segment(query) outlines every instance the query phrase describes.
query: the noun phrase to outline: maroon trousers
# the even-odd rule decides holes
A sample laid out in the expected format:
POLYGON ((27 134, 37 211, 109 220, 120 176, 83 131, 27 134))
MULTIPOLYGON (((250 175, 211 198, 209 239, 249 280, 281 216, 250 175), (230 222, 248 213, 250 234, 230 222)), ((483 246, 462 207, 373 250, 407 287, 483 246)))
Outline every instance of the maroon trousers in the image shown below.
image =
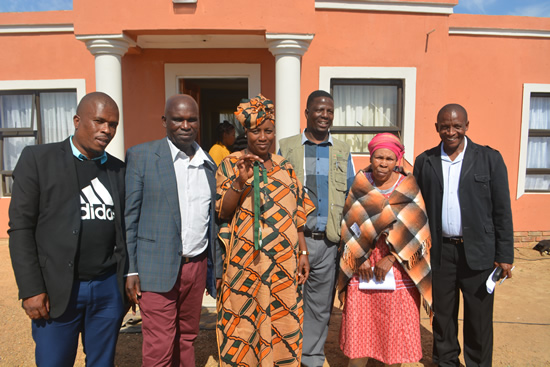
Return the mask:
POLYGON ((195 367, 194 342, 198 334, 202 301, 205 290, 207 273, 207 263, 206 254, 197 256, 188 262, 183 262, 174 287, 167 293, 143 292, 140 302, 143 342, 142 350, 143 360, 142 365, 146 367, 155 366, 186 366, 195 367))

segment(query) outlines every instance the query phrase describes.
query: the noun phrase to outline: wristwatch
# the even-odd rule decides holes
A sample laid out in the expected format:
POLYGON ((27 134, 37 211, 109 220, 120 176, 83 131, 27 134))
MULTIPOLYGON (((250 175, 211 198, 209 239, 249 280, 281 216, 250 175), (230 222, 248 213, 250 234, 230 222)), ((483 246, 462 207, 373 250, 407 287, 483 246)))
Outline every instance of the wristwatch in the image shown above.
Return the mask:
POLYGON ((307 251, 301 250, 300 252, 299 250, 299 255, 309 255, 309 252, 307 251))

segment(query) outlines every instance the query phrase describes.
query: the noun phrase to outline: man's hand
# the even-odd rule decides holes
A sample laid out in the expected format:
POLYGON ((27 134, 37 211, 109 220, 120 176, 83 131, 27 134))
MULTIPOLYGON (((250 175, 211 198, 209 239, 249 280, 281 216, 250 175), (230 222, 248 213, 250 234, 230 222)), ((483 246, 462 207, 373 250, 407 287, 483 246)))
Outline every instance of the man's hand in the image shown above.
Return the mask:
POLYGON ((298 284, 304 284, 309 276, 310 268, 309 259, 307 255, 299 255, 298 270, 297 268, 298 278, 298 284))
POLYGON ((508 279, 512 278, 512 271, 513 265, 511 264, 503 263, 499 263, 495 262, 495 267, 496 267, 500 266, 503 270, 501 274, 500 279, 504 278, 505 277, 510 278, 508 279))
POLYGON ((35 296, 24 298, 23 301, 22 306, 29 318, 33 320, 44 319, 49 320, 49 312, 50 308, 48 295, 46 293, 42 293, 35 296))
MULTIPOLYGON (((220 278, 216 278, 216 284, 215 282, 216 291, 219 292, 222 283, 222 279, 220 278)), ((208 290, 207 288, 205 291, 206 295, 209 295, 215 298, 208 290)))
POLYGON ((132 304, 132 311, 134 315, 136 311, 136 305, 139 305, 139 300, 141 297, 141 292, 139 276, 137 275, 127 276, 126 281, 125 290, 128 298, 132 304))

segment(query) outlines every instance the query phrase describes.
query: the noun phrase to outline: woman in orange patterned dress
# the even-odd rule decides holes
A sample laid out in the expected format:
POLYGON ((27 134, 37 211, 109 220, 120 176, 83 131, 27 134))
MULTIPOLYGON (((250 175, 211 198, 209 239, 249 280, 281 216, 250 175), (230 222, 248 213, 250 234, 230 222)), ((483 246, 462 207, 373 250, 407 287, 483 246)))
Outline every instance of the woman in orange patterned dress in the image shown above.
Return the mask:
POLYGON ((247 149, 231 154, 222 161, 217 172, 217 193, 216 210, 222 222, 219 236, 225 246, 224 272, 218 297, 217 309, 218 313, 217 336, 221 366, 300 366, 302 339, 302 301, 301 286, 309 275, 308 253, 302 230, 307 214, 313 210, 313 205, 296 176, 290 163, 280 156, 270 153, 275 137, 273 103, 261 96, 241 102, 235 114, 246 130, 248 145, 247 149))

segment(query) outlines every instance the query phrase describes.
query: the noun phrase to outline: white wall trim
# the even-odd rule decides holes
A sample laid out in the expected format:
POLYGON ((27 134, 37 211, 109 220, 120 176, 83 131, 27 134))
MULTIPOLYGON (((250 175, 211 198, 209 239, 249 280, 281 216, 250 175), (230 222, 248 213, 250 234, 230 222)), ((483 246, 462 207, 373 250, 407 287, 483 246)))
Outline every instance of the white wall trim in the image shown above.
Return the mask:
POLYGON ((86 95, 86 79, 55 79, 53 80, 7 80, 0 81, 0 90, 4 91, 9 90, 44 90, 67 89, 76 89, 77 101, 78 102, 86 95))
POLYGON ((403 139, 403 143, 405 147, 405 158, 412 164, 414 161, 414 143, 415 121, 416 95, 416 67, 320 67, 319 85, 319 89, 330 92, 330 83, 332 78, 345 79, 399 79, 403 80, 403 139))
POLYGON ((449 35, 460 35, 483 36, 515 37, 545 38, 550 38, 550 31, 540 30, 507 29, 489 28, 480 28, 458 27, 449 27, 449 35))
POLYGON ((383 1, 361 0, 315 0, 315 9, 322 9, 347 10, 394 12, 418 13, 439 14, 453 14, 453 7, 457 4, 449 3, 415 2, 383 1))
POLYGON ((0 25, 0 34, 21 33, 74 33, 74 24, 40 24, 34 25, 22 24, 20 25, 0 25))
MULTIPOLYGON (((525 83, 523 86, 523 98, 522 111, 521 130, 520 143, 519 166, 518 171, 517 194, 516 199, 518 199, 524 194, 526 194, 525 189, 526 170, 528 149, 528 138, 530 114, 530 102, 532 93, 550 93, 550 84, 543 84, 525 83)), ((542 194, 540 193, 526 193, 529 194, 542 194)))
POLYGON ((248 78, 248 88, 249 98, 258 95, 261 91, 261 64, 241 64, 219 63, 205 64, 183 63, 172 64, 168 63, 165 66, 165 98, 167 99, 171 96, 178 93, 178 79, 183 78, 248 78))

